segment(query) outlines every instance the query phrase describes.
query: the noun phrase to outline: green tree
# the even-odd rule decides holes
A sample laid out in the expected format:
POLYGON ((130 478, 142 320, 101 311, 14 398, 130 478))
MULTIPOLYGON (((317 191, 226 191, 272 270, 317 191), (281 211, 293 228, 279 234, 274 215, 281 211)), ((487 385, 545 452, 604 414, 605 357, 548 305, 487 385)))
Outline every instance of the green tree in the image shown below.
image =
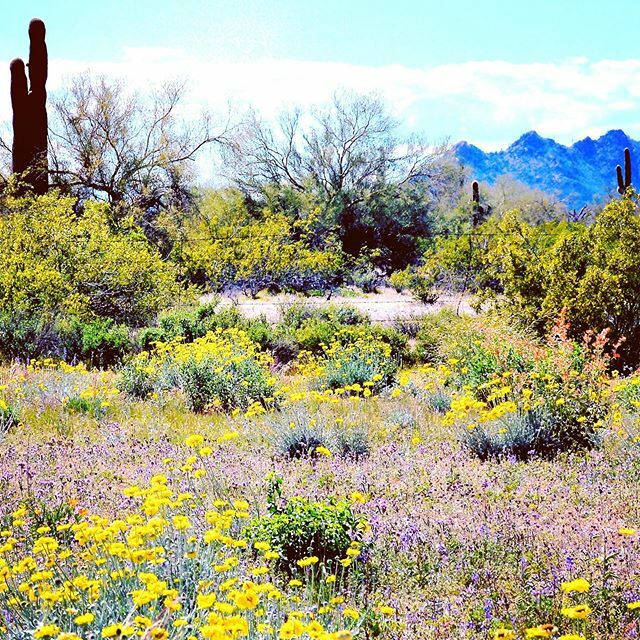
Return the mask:
MULTIPOLYGON (((292 204, 291 192, 308 195, 320 208, 320 219, 325 229, 336 233, 345 254, 356 257, 362 252, 380 250, 377 266, 387 271, 404 266, 419 255, 419 240, 431 233, 434 209, 440 194, 450 187, 450 172, 445 171, 445 147, 433 148, 413 140, 402 139, 398 132, 398 124, 388 113, 383 102, 375 95, 337 94, 330 106, 307 113, 298 110, 282 115, 275 127, 271 126, 252 113, 224 147, 227 170, 230 177, 246 196, 262 205, 277 192, 285 191, 285 200, 292 204)), ((296 206, 286 211, 295 219, 306 215, 296 206)))
POLYGON ((547 227, 534 228, 512 216, 506 222, 501 239, 495 246, 490 259, 504 291, 504 302, 525 321, 536 324, 541 330, 548 330, 563 309, 574 338, 581 339, 587 331, 600 332, 607 329, 613 341, 625 339, 620 351, 629 364, 636 364, 640 358, 638 347, 640 340, 640 222, 637 196, 631 192, 627 197, 611 201, 596 217, 592 225, 558 223, 547 227))
POLYGON ((131 219, 124 219, 113 226, 108 204, 88 201, 81 215, 74 211, 75 199, 52 192, 36 198, 16 198, 6 195, 0 203, 0 233, 3 241, 0 245, 0 305, 4 312, 51 315, 68 314, 86 319, 108 317, 117 322, 139 325, 150 321, 160 309, 169 305, 179 294, 175 268, 162 260, 157 250, 149 244, 144 235, 131 219))

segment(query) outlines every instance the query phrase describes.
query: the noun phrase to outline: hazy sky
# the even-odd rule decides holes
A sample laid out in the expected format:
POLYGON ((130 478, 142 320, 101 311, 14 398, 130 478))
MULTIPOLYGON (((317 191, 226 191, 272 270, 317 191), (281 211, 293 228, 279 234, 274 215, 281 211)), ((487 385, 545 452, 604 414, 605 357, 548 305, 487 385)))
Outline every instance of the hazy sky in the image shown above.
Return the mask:
POLYGON ((0 85, 7 89, 0 97, 0 121, 9 119, 8 62, 12 57, 28 55, 27 25, 30 18, 38 15, 47 23, 52 91, 60 90, 74 74, 86 70, 122 78, 142 92, 154 83, 181 77, 187 80, 192 104, 219 110, 230 100, 238 110, 251 104, 269 117, 285 106, 325 102, 337 87, 380 92, 408 131, 419 133, 434 141, 466 139, 485 148, 500 148, 531 128, 565 143, 620 127, 640 139, 640 0, 557 0, 387 0, 271 0, 171 0, 90 1, 59 0, 11 2, 0 0, 0 85))

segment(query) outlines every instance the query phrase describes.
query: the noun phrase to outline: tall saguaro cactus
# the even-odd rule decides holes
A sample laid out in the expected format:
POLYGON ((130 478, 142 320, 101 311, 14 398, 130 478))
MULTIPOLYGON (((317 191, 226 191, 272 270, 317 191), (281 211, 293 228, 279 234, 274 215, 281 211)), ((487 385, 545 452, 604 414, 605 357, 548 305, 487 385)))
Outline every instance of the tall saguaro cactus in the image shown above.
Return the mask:
POLYGON ((616 172, 618 185, 618 193, 624 196, 626 192, 632 185, 632 170, 630 149, 625 148, 624 153, 624 177, 623 174, 622 168, 619 164, 616 168, 616 172))
POLYGON ((13 113, 13 143, 12 150, 13 172, 20 175, 23 182, 30 185, 36 195, 44 193, 48 190, 48 159, 47 155, 48 127, 46 105, 46 83, 48 72, 48 57, 45 39, 46 29, 43 21, 39 19, 32 19, 29 25, 30 48, 28 68, 29 84, 25 72, 25 63, 20 59, 15 59, 10 63, 11 81, 11 98, 13 113))

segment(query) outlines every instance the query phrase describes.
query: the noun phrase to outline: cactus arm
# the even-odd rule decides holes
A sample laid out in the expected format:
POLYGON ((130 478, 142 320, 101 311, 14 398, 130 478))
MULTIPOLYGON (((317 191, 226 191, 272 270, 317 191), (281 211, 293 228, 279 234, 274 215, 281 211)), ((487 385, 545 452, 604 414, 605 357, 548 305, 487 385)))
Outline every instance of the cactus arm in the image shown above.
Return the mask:
POLYGON ((28 97, 27 81, 24 62, 20 59, 14 59, 10 64, 11 86, 10 91, 13 116, 12 172, 21 174, 28 169, 31 144, 29 138, 28 97))
POLYGON ((625 175, 625 188, 629 188, 632 183, 632 168, 630 150, 627 148, 625 148, 624 153, 625 175))
POLYGON ((622 169, 620 165, 617 165, 616 169, 616 173, 618 186, 618 191, 620 195, 624 195, 625 191, 625 186, 623 176, 622 169))

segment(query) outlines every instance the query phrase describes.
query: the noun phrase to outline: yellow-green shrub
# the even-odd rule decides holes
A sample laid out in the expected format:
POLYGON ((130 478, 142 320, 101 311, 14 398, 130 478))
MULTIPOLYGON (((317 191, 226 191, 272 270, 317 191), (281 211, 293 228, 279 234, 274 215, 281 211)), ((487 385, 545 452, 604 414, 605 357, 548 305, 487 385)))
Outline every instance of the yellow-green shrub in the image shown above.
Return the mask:
POLYGON ((81 214, 74 212, 74 199, 51 192, 36 198, 21 198, 5 197, 1 204, 3 210, 0 218, 0 305, 5 311, 47 315, 68 314, 84 318, 109 317, 115 321, 138 325, 149 321, 178 294, 174 268, 162 260, 158 252, 149 245, 142 232, 130 221, 125 221, 115 228, 110 222, 107 204, 89 201, 81 214))

